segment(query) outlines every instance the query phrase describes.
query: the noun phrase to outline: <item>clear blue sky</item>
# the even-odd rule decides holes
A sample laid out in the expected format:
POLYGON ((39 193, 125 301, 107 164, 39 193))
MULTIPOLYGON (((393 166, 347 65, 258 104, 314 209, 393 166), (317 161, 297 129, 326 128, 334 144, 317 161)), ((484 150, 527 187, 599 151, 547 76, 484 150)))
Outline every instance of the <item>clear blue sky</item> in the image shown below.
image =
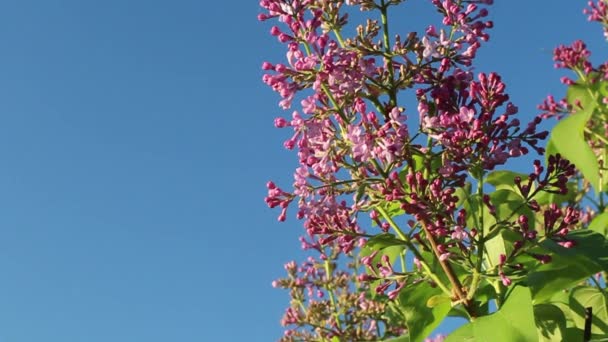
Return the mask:
MULTIPOLYGON (((257 22, 257 1, 147 0, 4 0, 0 6, 0 342, 116 342, 273 341, 281 335, 279 320, 288 299, 287 293, 270 288, 271 280, 283 274, 283 262, 302 258, 297 237, 302 231, 295 218, 283 224, 275 222, 278 212, 265 208, 265 181, 273 179, 283 186, 291 183, 296 156, 281 147, 289 132, 274 129, 273 117, 282 114, 276 104, 278 97, 260 81, 262 60, 281 61, 285 51, 268 32, 270 24, 257 22)), ((550 54, 556 44, 584 37, 594 50, 596 60, 607 57, 599 25, 587 23, 581 11, 586 1, 531 1, 498 1, 491 12, 495 22, 491 42, 480 50, 478 70, 502 72, 513 99, 526 117, 537 113, 535 106, 549 93, 562 91, 550 54)), ((436 18, 426 0, 413 0, 391 18, 420 29, 436 18)))

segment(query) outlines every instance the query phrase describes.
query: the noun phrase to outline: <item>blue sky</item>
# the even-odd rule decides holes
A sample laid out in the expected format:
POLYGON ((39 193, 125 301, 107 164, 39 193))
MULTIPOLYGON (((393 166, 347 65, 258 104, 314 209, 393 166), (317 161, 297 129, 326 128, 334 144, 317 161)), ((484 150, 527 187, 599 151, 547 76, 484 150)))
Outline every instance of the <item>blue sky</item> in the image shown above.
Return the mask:
MULTIPOLYGON (((0 342, 273 341, 281 335, 279 320, 289 297, 269 284, 283 273, 283 262, 302 258, 297 237, 302 230, 294 218, 281 225, 263 202, 266 181, 272 179, 281 185, 290 185, 296 156, 281 147, 289 132, 273 128, 273 117, 283 114, 276 104, 279 98, 261 82, 261 62, 281 62, 285 51, 268 32, 271 24, 257 22, 257 1, 119 0, 4 0, 0 6, 0 342)), ((588 41, 597 62, 607 55, 599 25, 587 23, 581 11, 586 1, 500 1, 491 11, 495 24, 490 42, 479 51, 478 71, 500 71, 524 119, 537 113, 535 107, 547 94, 563 92, 558 80, 562 73, 552 69, 551 52, 555 45, 583 38, 588 41)), ((437 19, 426 0, 414 0, 393 15, 396 34, 401 26, 421 29, 437 19)))

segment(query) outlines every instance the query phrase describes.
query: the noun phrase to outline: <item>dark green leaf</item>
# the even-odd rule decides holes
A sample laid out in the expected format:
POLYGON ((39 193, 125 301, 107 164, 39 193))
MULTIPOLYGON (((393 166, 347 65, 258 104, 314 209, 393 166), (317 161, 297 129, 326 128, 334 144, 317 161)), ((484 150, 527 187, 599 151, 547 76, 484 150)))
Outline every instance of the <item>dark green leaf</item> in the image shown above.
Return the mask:
POLYGON ((563 341, 583 341, 584 334, 583 330, 573 327, 568 327, 565 332, 564 334, 565 338, 564 337, 563 341))
POLYGON ((384 340, 381 342, 410 342, 410 340, 409 335, 404 335, 402 336, 401 336, 384 340))
POLYGON ((602 270, 608 270, 608 244, 603 236, 589 230, 577 230, 568 235, 568 239, 574 240, 576 244, 574 247, 566 249, 550 240, 546 240, 542 242, 542 246, 549 251, 553 251, 551 263, 540 266, 529 274, 527 282, 531 289, 535 303, 540 303, 545 302, 552 297, 555 293, 573 286, 579 282, 602 270))
POLYGON ((578 283, 600 270, 598 266, 592 263, 587 263, 579 265, 574 261, 564 257, 554 256, 552 262, 541 266, 536 270, 530 273, 526 281, 532 291, 535 304, 546 302, 557 292, 562 291, 578 283), (591 270, 590 267, 596 267, 591 270))
POLYGON ((566 237, 575 242, 575 246, 567 249, 555 244, 543 244, 548 248, 557 253, 564 256, 571 257, 583 256, 599 265, 603 271, 608 271, 608 241, 601 235, 593 231, 586 229, 573 231, 566 237))

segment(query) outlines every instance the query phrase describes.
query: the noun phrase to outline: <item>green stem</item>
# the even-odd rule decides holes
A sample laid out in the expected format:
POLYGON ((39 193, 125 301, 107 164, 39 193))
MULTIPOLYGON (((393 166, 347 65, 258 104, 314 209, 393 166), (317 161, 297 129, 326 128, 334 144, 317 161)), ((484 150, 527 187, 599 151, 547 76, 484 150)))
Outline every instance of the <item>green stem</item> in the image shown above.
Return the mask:
MULTIPOLYGON (((338 310, 337 304, 335 298, 332 288, 328 286, 327 291, 334 310, 334 316, 336 320, 337 325, 341 327, 340 316, 338 310)), ((330 264, 328 260, 325 260, 324 265, 325 270, 328 283, 331 278, 331 275, 330 264)))
MULTIPOLYGON (((326 84, 322 83, 321 87, 323 91, 340 117, 344 122, 344 123, 348 123, 346 116, 342 110, 343 109, 338 106, 337 102, 329 90, 326 84)), ((308 56, 312 55, 312 52, 310 47, 308 43, 304 41, 303 45, 308 56)), ((341 130, 342 129, 342 125, 340 125, 341 130)))
POLYGON ((400 258, 402 271, 403 273, 407 273, 407 265, 405 255, 407 250, 405 250, 400 253, 400 258))
POLYGON ((389 102, 391 109, 397 106, 397 102, 396 91, 394 85, 394 80, 395 76, 392 59, 392 54, 390 40, 388 20, 388 6, 384 0, 381 0, 381 4, 379 8, 381 15, 381 21, 383 29, 383 41, 385 53, 385 62, 389 76, 390 80, 390 88, 388 88, 389 102))
POLYGON ((456 297, 459 303, 462 303, 469 315, 472 320, 474 320, 476 316, 475 312, 471 306, 471 301, 467 297, 464 291, 464 288, 461 283, 451 266, 448 260, 441 260, 441 253, 439 252, 438 245, 435 238, 426 225, 422 224, 422 227, 425 233, 437 260, 442 268, 449 281, 452 286, 453 291, 451 295, 456 297))
POLYGON ((332 30, 340 46, 340 47, 344 48, 345 46, 345 44, 341 34, 340 30, 334 29, 332 30))
POLYGON ((497 311, 503 305, 505 297, 505 292, 500 280, 498 280, 494 282, 493 286, 495 289, 497 296, 496 300, 495 301, 497 311))
POLYGON ((483 187, 483 175, 481 175, 478 180, 477 189, 477 193, 479 197, 480 202, 479 211, 479 218, 478 227, 479 229, 477 243, 477 262, 474 270, 473 277, 471 284, 469 288, 467 297, 470 301, 473 298, 478 288, 481 278, 483 263, 485 243, 484 238, 484 232, 485 228, 483 225, 484 220, 483 199, 484 194, 483 187))
POLYGON ((356 183, 363 181, 368 181, 371 183, 378 183, 382 182, 382 179, 370 178, 366 179, 356 179, 339 181, 314 187, 311 187, 311 189, 316 190, 328 187, 334 187, 340 185, 356 183))
POLYGON ((389 224, 397 234, 400 239, 403 240, 406 247, 410 249, 414 255, 420 262, 420 263, 429 277, 444 291, 444 293, 451 297, 452 293, 449 289, 430 268, 426 261, 415 247, 410 238, 405 234, 401 230, 398 226, 386 211, 381 207, 377 205, 376 209, 383 217, 389 224))
POLYGON ((603 143, 608 145, 608 139, 607 139, 603 137, 597 133, 590 130, 589 128, 585 127, 585 132, 591 135, 599 140, 603 142, 603 143))
POLYGON ((388 175, 381 166, 379 162, 375 159, 372 159, 372 162, 376 168, 379 174, 380 173, 384 178, 388 178, 388 175))

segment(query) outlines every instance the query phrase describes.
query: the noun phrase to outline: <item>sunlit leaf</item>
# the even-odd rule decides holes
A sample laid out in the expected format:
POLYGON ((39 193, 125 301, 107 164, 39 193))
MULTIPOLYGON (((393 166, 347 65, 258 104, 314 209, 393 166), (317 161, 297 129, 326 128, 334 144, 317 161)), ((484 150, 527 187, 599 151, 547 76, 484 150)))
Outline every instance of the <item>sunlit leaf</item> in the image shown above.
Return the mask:
POLYGON ((506 299, 503 306, 496 312, 490 315, 479 317, 472 322, 461 327, 449 335, 444 342, 461 342, 465 341, 486 342, 522 342, 537 341, 538 337, 529 289, 521 286, 516 286, 506 299))
POLYGON ((588 227, 589 230, 594 231, 604 236, 606 236, 606 234, 608 230, 608 213, 604 212, 594 217, 588 227))
POLYGON ((400 308, 405 317, 411 342, 421 342, 440 324, 447 315, 451 308, 451 300, 446 297, 442 299, 442 292, 439 288, 430 286, 426 281, 418 284, 404 288, 399 295, 399 302, 400 308), (433 306, 429 306, 429 298, 437 298, 432 302, 433 306))
POLYGON ((583 108, 574 114, 562 119, 554 128, 551 134, 550 141, 551 148, 562 155, 575 165, 577 168, 590 183, 597 192, 600 187, 599 165, 595 154, 585 139, 584 132, 587 123, 591 117, 596 106, 596 102, 589 94, 586 86, 575 84, 569 87, 567 97, 568 102, 576 107, 578 102, 583 108))
POLYGON ((607 298, 600 290, 594 287, 586 286, 581 286, 573 289, 570 294, 570 303, 571 316, 577 328, 584 329, 585 323, 585 308, 590 307, 592 308, 592 334, 608 337, 608 321, 607 298))

